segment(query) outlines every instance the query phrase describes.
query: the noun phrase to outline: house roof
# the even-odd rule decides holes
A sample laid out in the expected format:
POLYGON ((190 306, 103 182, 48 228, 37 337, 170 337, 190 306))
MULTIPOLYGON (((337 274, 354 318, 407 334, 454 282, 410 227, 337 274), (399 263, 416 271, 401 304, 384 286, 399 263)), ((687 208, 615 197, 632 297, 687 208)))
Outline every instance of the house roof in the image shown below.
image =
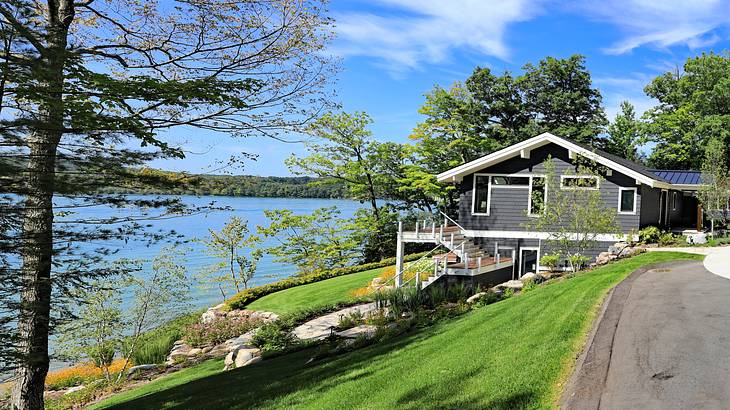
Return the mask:
POLYGON ((673 170, 651 169, 651 172, 672 184, 685 185, 701 185, 701 171, 687 170, 673 170))
POLYGON ((547 132, 534 137, 446 171, 437 175, 438 182, 454 182, 459 181, 466 175, 517 156, 528 158, 531 150, 551 143, 567 148, 571 157, 577 154, 590 159, 630 177, 634 178, 639 182, 653 187, 670 188, 671 183, 642 165, 634 162, 555 135, 547 132))

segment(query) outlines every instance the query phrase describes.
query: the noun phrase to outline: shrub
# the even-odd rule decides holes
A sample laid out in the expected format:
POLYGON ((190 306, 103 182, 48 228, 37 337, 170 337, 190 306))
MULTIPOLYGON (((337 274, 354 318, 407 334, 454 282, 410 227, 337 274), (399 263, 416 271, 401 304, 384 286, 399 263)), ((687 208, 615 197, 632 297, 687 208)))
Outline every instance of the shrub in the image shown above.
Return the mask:
MULTIPOLYGON (((97 366, 93 362, 88 362, 48 373, 45 382, 46 388, 50 390, 58 390, 89 383, 92 381, 104 378, 103 369, 97 366)), ((109 367, 110 374, 118 373, 125 364, 125 359, 118 359, 113 361, 109 367)))
POLYGON ((537 288, 538 284, 534 282, 536 281, 529 281, 523 285, 522 292, 527 293, 525 292, 529 292, 537 288))
POLYGON ((228 339, 239 336, 262 325, 263 321, 257 319, 231 318, 226 317, 214 320, 208 323, 196 323, 190 326, 185 330, 183 338, 191 347, 200 347, 216 345, 221 343, 228 339))
POLYGON ((447 293, 446 289, 442 286, 436 285, 432 285, 429 290, 429 296, 431 307, 434 308, 441 304, 447 300, 447 293))
POLYGON ((512 288, 508 288, 503 291, 502 296, 503 299, 507 299, 515 295, 515 290, 512 288))
POLYGON ((448 287, 447 293, 448 295, 448 300, 454 302, 465 301, 469 297, 470 293, 469 287, 462 282, 458 283, 448 287))
POLYGON ((577 254, 570 255, 568 258, 569 262, 575 271, 582 269, 582 268, 590 259, 587 257, 583 255, 576 253, 577 254))
POLYGON ((648 227, 644 228, 639 231, 639 241, 643 243, 658 243, 662 232, 657 227, 653 226, 648 227))
MULTIPOLYGON (((225 302, 232 309, 243 309, 252 302, 262 297, 272 293, 293 287, 316 282, 336 277, 359 272, 367 270, 389 266, 395 264, 396 258, 387 258, 380 261, 366 264, 317 272, 303 276, 296 276, 268 284, 247 289, 235 295, 225 302)), ((426 252, 408 255, 403 259, 407 261, 412 261, 420 259, 426 252)))
POLYGON ((502 297, 497 293, 491 290, 487 290, 484 295, 478 298, 476 302, 475 302, 477 306, 484 306, 500 301, 502 297))
POLYGON ((290 332, 290 330, 284 323, 284 325, 277 320, 277 321, 266 323, 257 330, 253 336, 252 340, 252 344, 260 348, 265 352, 283 352, 291 349, 298 345, 296 339, 290 332))
POLYGON ((163 335, 154 338, 146 337, 142 338, 138 343, 141 344, 133 351, 132 362, 139 364, 160 364, 164 363, 174 343, 179 337, 178 333, 163 335))
POLYGON ((667 233, 662 234, 659 239, 659 244, 662 246, 667 246, 676 245, 678 242, 678 238, 674 235, 671 233, 667 232, 667 233))
POLYGON ((555 270, 559 263, 559 259, 560 259, 558 254, 547 254, 549 255, 545 255, 540 258, 540 264, 544 266, 548 267, 551 272, 555 270))
POLYGON ((341 317, 338 324, 338 329, 348 329, 359 325, 364 322, 364 315, 358 310, 356 310, 342 316, 341 317))

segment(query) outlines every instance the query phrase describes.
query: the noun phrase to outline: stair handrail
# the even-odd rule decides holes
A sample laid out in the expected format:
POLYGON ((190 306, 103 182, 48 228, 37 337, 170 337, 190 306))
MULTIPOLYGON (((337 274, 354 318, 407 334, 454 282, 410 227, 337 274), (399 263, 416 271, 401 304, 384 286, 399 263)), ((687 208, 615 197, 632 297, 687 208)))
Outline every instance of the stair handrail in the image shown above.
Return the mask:
POLYGON ((443 217, 447 219, 455 225, 462 231, 466 231, 466 229, 464 228, 459 224, 442 211, 439 211, 439 212, 443 217))
MULTIPOLYGON (((375 291, 379 290, 390 282, 395 280, 398 276, 401 276, 406 272, 409 267, 418 265, 418 263, 425 259, 434 252, 443 246, 439 243, 438 245, 415 261, 409 262, 404 265, 400 272, 396 272, 393 278, 388 279, 377 287, 375 291)), ((403 283, 402 281, 402 286, 409 282, 412 278, 403 283)))

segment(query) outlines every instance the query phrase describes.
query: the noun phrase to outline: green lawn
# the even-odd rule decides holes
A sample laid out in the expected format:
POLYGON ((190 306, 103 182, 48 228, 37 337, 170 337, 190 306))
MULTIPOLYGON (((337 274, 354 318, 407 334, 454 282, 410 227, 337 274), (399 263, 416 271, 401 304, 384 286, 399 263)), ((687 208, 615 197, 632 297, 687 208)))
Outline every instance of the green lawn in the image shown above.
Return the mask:
POLYGON ((304 351, 268 360, 252 366, 222 373, 220 360, 205 363, 113 397, 95 408, 144 409, 173 408, 310 408, 314 409, 449 408, 477 409, 494 408, 549 408, 554 406, 600 303, 607 291, 638 267, 650 263, 680 259, 702 259, 697 255, 661 252, 645 254, 615 263, 565 281, 553 283, 530 292, 471 312, 457 319, 341 356, 306 364, 312 352, 304 351))
POLYGON ((246 308, 256 310, 270 311, 280 314, 292 313, 299 310, 329 305, 350 300, 350 291, 367 286, 371 280, 387 268, 378 268, 333 278, 287 289, 267 295, 249 304, 246 308))

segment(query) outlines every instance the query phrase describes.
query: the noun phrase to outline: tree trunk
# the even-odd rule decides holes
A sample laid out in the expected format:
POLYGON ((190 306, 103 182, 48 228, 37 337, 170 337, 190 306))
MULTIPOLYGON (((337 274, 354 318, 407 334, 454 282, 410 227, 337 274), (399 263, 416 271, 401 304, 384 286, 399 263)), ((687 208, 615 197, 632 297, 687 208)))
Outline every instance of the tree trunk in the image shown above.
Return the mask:
POLYGON ((11 398, 13 408, 20 410, 44 409, 44 384, 49 365, 48 344, 52 287, 51 276, 53 245, 53 206, 52 202, 54 190, 56 153, 63 130, 63 92, 65 53, 69 25, 73 17, 73 8, 68 0, 59 3, 49 2, 47 33, 47 45, 36 68, 40 95, 34 122, 29 126, 28 147, 30 155, 27 165, 22 231, 22 254, 20 308, 18 324, 19 343, 17 348, 22 360, 17 370, 11 398))

